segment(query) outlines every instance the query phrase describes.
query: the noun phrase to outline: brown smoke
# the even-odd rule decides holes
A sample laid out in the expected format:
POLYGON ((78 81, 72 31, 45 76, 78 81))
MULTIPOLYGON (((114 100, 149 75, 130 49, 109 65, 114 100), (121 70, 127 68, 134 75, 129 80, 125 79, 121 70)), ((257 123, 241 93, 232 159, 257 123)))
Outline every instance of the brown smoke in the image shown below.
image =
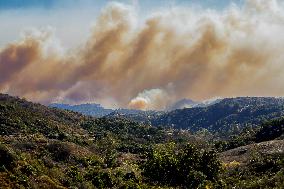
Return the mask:
POLYGON ((155 13, 141 24, 136 19, 133 8, 118 4, 111 4, 104 10, 98 18, 92 34, 83 47, 73 49, 63 54, 47 50, 47 41, 52 39, 43 34, 44 37, 34 37, 30 35, 20 42, 11 44, 0 50, 0 90, 14 95, 23 96, 31 100, 47 103, 57 101, 76 103, 94 101, 110 106, 115 106, 145 109, 162 109, 177 100, 185 97, 200 100, 216 97, 239 96, 283 96, 284 92, 283 82, 284 60, 283 50, 284 46, 284 23, 283 6, 276 1, 250 0, 243 8, 233 6, 221 12, 207 11, 195 11, 190 8, 176 8, 155 13))
POLYGON ((18 44, 13 44, 9 45, 4 49, 1 51, 0 56, 0 86, 3 86, 2 87, 7 83, 16 78, 18 73, 19 73, 26 67, 38 58, 40 50, 39 48, 39 44, 35 41, 32 39, 25 39, 24 41, 18 44))
POLYGON ((136 99, 132 99, 129 104, 128 106, 132 109, 137 109, 144 110, 146 109, 148 104, 146 100, 142 98, 134 98, 136 99))

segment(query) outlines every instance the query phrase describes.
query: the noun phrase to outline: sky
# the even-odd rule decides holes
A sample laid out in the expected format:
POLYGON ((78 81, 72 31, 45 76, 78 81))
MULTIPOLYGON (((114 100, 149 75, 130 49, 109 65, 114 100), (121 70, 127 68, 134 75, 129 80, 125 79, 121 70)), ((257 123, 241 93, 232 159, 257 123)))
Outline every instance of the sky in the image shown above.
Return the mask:
POLYGON ((22 97, 32 101, 47 104, 55 102, 77 104, 89 102, 99 103, 106 107, 163 110, 180 99, 187 98, 200 101, 219 97, 252 96, 284 96, 283 80, 284 62, 284 2, 280 0, 246 0, 242 1, 208 0, 163 0, 126 0, 113 2, 98 0, 52 0, 48 1, 42 0, 23 1, 15 0, 0 1, 0 92, 22 97))
MULTIPOLYGON (((76 46, 86 39, 97 17, 102 9, 108 4, 114 1, 102 0, 0 0, 0 21, 1 25, 0 36, 0 47, 1 47, 12 41, 19 39, 22 33, 33 28, 52 28, 61 41, 63 46, 66 47, 76 46)), ((204 7, 217 10, 221 10, 233 3, 238 5, 242 5, 242 0, 118 0, 117 2, 138 6, 137 11, 141 16, 139 17, 147 17, 152 11, 166 7, 177 6, 183 7, 188 6, 204 7)))
MULTIPOLYGON (((104 5, 106 3, 111 2, 108 0, 1 0, 0 3, 0 7, 2 10, 13 9, 39 8, 47 9, 51 9, 64 6, 69 6, 73 4, 82 4, 82 3, 95 5, 100 6, 104 5)), ((238 0, 185 0, 154 0, 156 1, 150 0, 138 0, 139 4, 146 8, 147 7, 148 8, 156 6, 161 6, 166 3, 171 3, 183 5, 188 5, 193 3, 196 4, 200 4, 204 6, 211 7, 221 8, 228 5, 228 4, 232 2, 239 3, 242 1, 238 0)), ((128 3, 132 3, 134 1, 128 0, 118 0, 118 2, 128 3)))

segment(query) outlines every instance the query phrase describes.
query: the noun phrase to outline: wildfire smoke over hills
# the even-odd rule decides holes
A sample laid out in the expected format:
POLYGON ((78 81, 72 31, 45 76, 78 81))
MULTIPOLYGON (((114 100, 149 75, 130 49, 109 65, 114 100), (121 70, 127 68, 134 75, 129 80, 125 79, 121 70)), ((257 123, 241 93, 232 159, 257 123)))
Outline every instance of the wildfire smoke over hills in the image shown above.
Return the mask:
POLYGON ((134 7, 122 4, 112 3, 105 8, 98 17, 89 39, 82 46, 62 52, 58 46, 51 31, 36 31, 28 33, 21 41, 10 44, 0 50, 0 91, 22 96, 28 99, 44 103, 48 103, 62 100, 77 103, 89 101, 95 101, 103 104, 142 109, 162 109, 177 100, 186 97, 201 100, 218 96, 222 97, 235 96, 283 96, 284 92, 283 82, 284 60, 283 50, 284 46, 284 6, 277 1, 257 0, 249 0, 243 7, 231 6, 222 11, 204 10, 195 10, 189 7, 184 8, 174 7, 167 10, 160 10, 143 20, 137 15, 134 7))

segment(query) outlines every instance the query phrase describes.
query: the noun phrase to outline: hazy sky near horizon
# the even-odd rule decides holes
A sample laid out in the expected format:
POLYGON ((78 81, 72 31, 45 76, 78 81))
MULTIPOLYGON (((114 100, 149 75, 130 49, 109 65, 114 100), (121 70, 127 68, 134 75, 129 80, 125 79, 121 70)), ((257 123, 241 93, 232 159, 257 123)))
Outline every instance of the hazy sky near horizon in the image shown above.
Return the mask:
POLYGON ((97 16, 99 15, 102 9, 112 2, 117 2, 130 5, 135 5, 137 12, 142 19, 150 15, 154 11, 165 8, 176 7, 190 7, 194 6, 198 8, 210 9, 218 11, 222 11, 226 7, 230 6, 234 4, 239 6, 243 4, 243 0, 119 0, 115 1, 105 0, 0 0, 0 21, 1 25, 0 36, 0 48, 11 42, 18 41, 23 32, 32 28, 41 29, 52 28, 56 36, 61 42, 63 47, 73 47, 78 45, 85 40, 88 36, 97 16))

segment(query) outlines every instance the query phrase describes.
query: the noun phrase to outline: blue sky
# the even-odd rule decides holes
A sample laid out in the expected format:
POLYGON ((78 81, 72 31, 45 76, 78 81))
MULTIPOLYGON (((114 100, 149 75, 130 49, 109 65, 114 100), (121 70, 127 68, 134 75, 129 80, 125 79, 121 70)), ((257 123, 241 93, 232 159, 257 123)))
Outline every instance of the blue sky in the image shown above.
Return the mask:
POLYGON ((0 0, 0 8, 3 9, 23 8, 38 6, 46 7, 47 8, 54 4, 57 1, 51 0, 0 0))
MULTIPOLYGON (((64 6, 72 6, 72 4, 89 3, 99 6, 102 6, 108 2, 110 1, 108 0, 0 0, 0 8, 1 10, 10 9, 18 9, 37 8, 50 9, 59 7, 64 6)), ((243 0, 140 0, 139 3, 142 7, 157 7, 172 3, 174 4, 181 5, 187 5, 192 4, 192 3, 201 5, 205 7, 218 8, 216 9, 222 8, 233 2, 237 4, 241 4, 243 0)), ((131 0, 119 0, 117 1, 124 2, 131 2, 131 0)))

